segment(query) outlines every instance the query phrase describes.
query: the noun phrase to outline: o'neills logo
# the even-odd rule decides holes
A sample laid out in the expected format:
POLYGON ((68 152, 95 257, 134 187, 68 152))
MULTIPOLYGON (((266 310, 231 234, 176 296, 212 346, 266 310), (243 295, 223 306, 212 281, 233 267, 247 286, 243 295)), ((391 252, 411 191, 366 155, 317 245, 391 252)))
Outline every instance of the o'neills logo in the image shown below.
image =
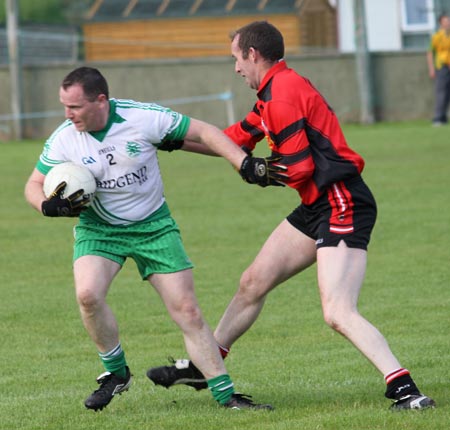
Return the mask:
POLYGON ((103 189, 107 189, 122 188, 130 185, 137 184, 141 185, 148 180, 147 171, 147 167, 145 166, 134 172, 128 173, 124 175, 117 178, 110 179, 102 181, 97 180, 97 188, 103 189))

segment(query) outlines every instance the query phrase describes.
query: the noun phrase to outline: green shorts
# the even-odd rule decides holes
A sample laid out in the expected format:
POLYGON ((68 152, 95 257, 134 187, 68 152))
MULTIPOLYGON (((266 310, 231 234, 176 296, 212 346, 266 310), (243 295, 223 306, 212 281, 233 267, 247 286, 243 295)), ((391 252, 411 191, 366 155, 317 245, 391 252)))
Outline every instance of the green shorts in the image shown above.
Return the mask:
POLYGON ((75 227, 74 232, 75 239, 73 261, 84 255, 94 255, 103 257, 116 262, 122 266, 128 256, 136 262, 139 272, 143 280, 153 273, 172 273, 194 267, 185 251, 178 226, 173 218, 169 215, 159 219, 139 222, 131 225, 119 226, 98 223, 82 222, 75 227))

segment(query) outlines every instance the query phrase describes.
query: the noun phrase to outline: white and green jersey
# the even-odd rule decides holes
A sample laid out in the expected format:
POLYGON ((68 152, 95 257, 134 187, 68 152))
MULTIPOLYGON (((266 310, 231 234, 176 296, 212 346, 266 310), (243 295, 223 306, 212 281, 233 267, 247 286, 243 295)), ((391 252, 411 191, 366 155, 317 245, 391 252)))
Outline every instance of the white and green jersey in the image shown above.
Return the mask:
POLYGON ((147 219, 163 205, 165 201, 161 176, 157 156, 157 147, 165 140, 178 140, 183 139, 189 127, 190 119, 181 114, 155 104, 137 102, 130 100, 111 99, 108 123, 103 130, 95 132, 78 132, 70 120, 66 120, 47 140, 36 167, 41 173, 46 174, 55 165, 66 161, 70 161, 88 168, 96 178, 97 186, 95 197, 88 210, 82 213, 82 217, 95 218, 103 222, 116 225, 125 225, 147 219))

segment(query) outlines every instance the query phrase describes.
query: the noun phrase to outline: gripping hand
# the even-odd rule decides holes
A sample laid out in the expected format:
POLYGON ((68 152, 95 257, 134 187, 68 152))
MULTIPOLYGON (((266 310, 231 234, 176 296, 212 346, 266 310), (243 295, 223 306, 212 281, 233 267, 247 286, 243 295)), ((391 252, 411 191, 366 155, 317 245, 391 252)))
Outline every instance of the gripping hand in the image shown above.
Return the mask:
POLYGON ((66 186, 66 182, 61 182, 52 193, 47 200, 43 201, 41 208, 43 215, 50 217, 78 217, 83 210, 87 209, 86 204, 89 203, 89 198, 85 197, 81 198, 84 192, 83 188, 77 191, 65 198, 61 196, 66 186))
POLYGON ((276 186, 285 186, 284 181, 289 177, 283 172, 287 172, 287 167, 281 164, 277 164, 281 159, 281 157, 256 158, 249 155, 242 162, 239 172, 242 178, 247 182, 253 184, 257 184, 260 186, 265 187, 269 185, 276 186))

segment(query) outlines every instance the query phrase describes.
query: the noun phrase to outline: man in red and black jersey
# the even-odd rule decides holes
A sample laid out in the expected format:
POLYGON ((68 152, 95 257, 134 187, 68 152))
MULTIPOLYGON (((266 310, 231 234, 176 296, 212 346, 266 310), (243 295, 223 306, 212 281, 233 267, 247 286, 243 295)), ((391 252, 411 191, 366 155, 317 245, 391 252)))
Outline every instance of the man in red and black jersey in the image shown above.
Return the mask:
MULTIPOLYGON (((344 336, 361 351, 384 376, 387 385, 385 396, 393 400, 393 409, 420 409, 434 406, 435 402, 420 392, 407 369, 403 368, 391 351, 386 340, 378 330, 358 313, 357 303, 366 268, 368 243, 376 218, 376 204, 371 192, 360 176, 364 166, 364 160, 348 146, 336 116, 325 100, 309 81, 288 67, 284 59, 284 44, 282 35, 274 26, 264 21, 248 24, 231 35, 231 52, 235 62, 235 70, 257 94, 257 101, 245 119, 227 128, 225 132, 233 141, 251 153, 257 143, 266 138, 272 153, 271 159, 288 168, 277 179, 298 191, 302 202, 272 233, 252 263, 242 275, 239 288, 222 317, 214 334, 223 356, 227 354, 232 344, 251 327, 262 309, 266 295, 275 287, 317 262, 318 283, 324 318, 329 326, 344 336)), ((166 366, 150 369, 148 375, 155 383, 168 387, 178 383, 186 383, 198 389, 205 387, 202 377, 193 364, 185 360, 166 366)), ((191 151, 207 153, 186 140, 181 148, 191 151)), ((239 173, 249 182, 253 182, 244 163, 239 173)))

